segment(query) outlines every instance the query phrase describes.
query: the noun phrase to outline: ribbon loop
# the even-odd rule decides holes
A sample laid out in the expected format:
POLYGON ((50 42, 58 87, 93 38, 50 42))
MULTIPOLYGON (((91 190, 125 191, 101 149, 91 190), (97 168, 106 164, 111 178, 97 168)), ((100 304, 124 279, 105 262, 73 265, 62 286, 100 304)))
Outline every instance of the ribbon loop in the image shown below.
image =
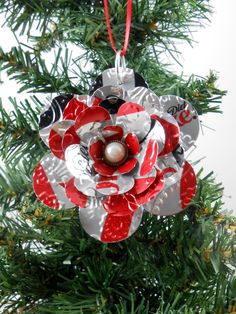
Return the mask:
MULTIPOLYGON (((124 45, 122 51, 120 52, 120 56, 124 56, 126 53, 128 45, 130 34, 131 23, 132 15, 132 0, 127 0, 127 5, 126 24, 125 37, 124 41, 124 45)), ((118 52, 115 45, 112 33, 110 22, 109 8, 108 4, 108 0, 104 0, 104 8, 106 21, 109 39, 112 47, 116 54, 118 52)))

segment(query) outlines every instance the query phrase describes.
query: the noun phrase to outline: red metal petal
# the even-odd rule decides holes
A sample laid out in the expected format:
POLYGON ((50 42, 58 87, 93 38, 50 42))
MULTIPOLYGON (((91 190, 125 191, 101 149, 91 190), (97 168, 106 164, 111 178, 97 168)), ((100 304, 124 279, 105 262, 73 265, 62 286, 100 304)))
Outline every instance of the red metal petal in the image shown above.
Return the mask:
POLYGON ((137 104, 131 102, 127 102, 123 104, 122 104, 119 109, 116 115, 116 123, 117 125, 121 125, 126 131, 133 133, 135 133, 139 140, 140 140, 144 139, 150 130, 151 123, 151 119, 149 114, 145 111, 143 107, 137 104))
POLYGON ((98 158, 102 158, 103 156, 103 154, 104 144, 102 140, 98 140, 95 142, 90 144, 89 147, 89 153, 90 155, 93 159, 95 162, 98 158))
POLYGON ((120 195, 113 195, 108 197, 103 204, 103 206, 108 213, 116 216, 120 216, 129 215, 136 211, 139 206, 139 203, 137 203, 135 196, 132 195, 128 193, 120 195))
POLYGON ((88 200, 88 196, 84 195, 82 192, 78 191, 74 184, 74 182, 75 178, 73 178, 66 182, 65 187, 67 196, 70 201, 76 205, 82 208, 85 208, 87 204, 88 200))
POLYGON ((94 166, 95 171, 103 176, 112 176, 116 170, 116 168, 114 167, 112 167, 103 162, 103 161, 98 160, 93 164, 93 168, 94 166))
POLYGON ((65 108, 63 112, 63 119, 66 120, 76 120, 79 114, 87 108, 88 108, 87 105, 75 98, 72 98, 69 102, 65 108))
POLYGON ((93 98, 92 106, 95 107, 99 106, 99 105, 103 100, 95 96, 93 98))
POLYGON ((76 120, 75 124, 75 128, 76 130, 86 125, 87 124, 93 124, 96 122, 100 122, 110 120, 110 116, 108 112, 108 111, 101 107, 88 107, 88 108, 79 114, 76 120))
POLYGON ((130 171, 134 169, 137 163, 137 162, 136 158, 132 158, 128 159, 123 165, 117 167, 117 171, 121 174, 129 173, 130 171))
POLYGON ((107 142, 114 140, 121 140, 123 136, 123 131, 122 127, 118 126, 111 125, 103 128, 102 133, 103 136, 107 142))
POLYGON ((105 242, 117 242, 125 239, 132 235, 137 229, 140 224, 142 216, 143 211, 141 207, 136 210, 135 213, 130 213, 129 215, 121 216, 117 216, 112 214, 108 214, 102 206, 90 208, 80 208, 79 212, 79 216, 81 224, 85 231, 91 236, 100 241, 105 242))
POLYGON ((139 142, 137 136, 133 133, 128 133, 125 139, 125 142, 131 154, 135 155, 139 153, 140 151, 140 147, 139 142))
POLYGON ((121 175, 123 176, 115 176, 107 177, 101 176, 98 181, 96 187, 97 191, 104 195, 111 195, 124 194, 124 193, 129 191, 133 187, 134 183, 134 179, 132 177, 125 175, 121 175))
POLYGON ((144 176, 149 173, 156 163, 158 155, 158 145, 156 141, 152 139, 150 139, 146 145, 141 148, 145 150, 145 152, 143 156, 142 156, 140 172, 140 176, 144 176))
POLYGON ((117 113, 117 117, 120 116, 127 115, 132 113, 141 112, 139 111, 144 111, 144 108, 141 106, 135 103, 129 102, 127 102, 120 106, 120 107, 117 113))
POLYGON ((65 159, 64 152, 64 151, 62 147, 62 138, 57 132, 52 129, 49 136, 49 145, 50 149, 54 155, 60 159, 65 159))
POLYGON ((69 148, 69 146, 74 144, 78 144, 80 143, 80 139, 75 130, 74 124, 73 126, 71 126, 65 133, 62 141, 62 145, 64 152, 68 146, 69 148))
POLYGON ((165 144, 163 148, 159 154, 159 156, 162 156, 171 152, 175 149, 178 144, 179 140, 179 128, 177 123, 175 119, 170 115, 169 114, 165 116, 163 114, 163 117, 160 117, 154 114, 154 115, 151 116, 151 118, 156 120, 159 121, 164 129, 165 135, 165 144))
POLYGON ((36 195, 40 201, 51 208, 56 209, 60 209, 60 205, 52 187, 43 168, 40 163, 39 163, 34 172, 33 177, 33 187, 36 195))
MULTIPOLYGON (((54 209, 61 209, 72 208, 73 204, 69 201, 66 195, 64 186, 63 185, 64 182, 58 180, 62 179, 59 173, 52 173, 54 169, 54 163, 57 169, 58 164, 57 166, 54 162, 55 159, 60 162, 64 163, 58 159, 51 154, 49 154, 43 158, 37 166, 34 172, 33 177, 33 187, 36 195, 39 200, 46 205, 54 209)), ((66 175, 62 169, 62 174, 66 175)), ((63 169, 63 164, 62 167, 63 169)))
POLYGON ((196 177, 193 169, 189 163, 187 162, 185 162, 183 169, 182 175, 180 183, 180 196, 181 206, 183 209, 187 207, 190 203, 195 195, 196 191, 196 186, 197 182, 196 181, 196 177))
POLYGON ((133 195, 139 194, 143 192, 149 188, 152 183, 153 183, 156 178, 156 172, 155 168, 145 177, 141 177, 135 178, 134 184, 133 188, 128 192, 131 194, 135 194, 133 195))
MULTIPOLYGON (((106 181, 108 182, 101 182, 97 183, 96 188, 99 191, 107 190, 105 191, 107 191, 106 195, 120 194, 119 193, 119 186, 113 182, 112 182, 106 181)), ((104 194, 103 192, 102 194, 104 194)))
POLYGON ((62 147, 63 139, 64 135, 68 129, 69 128, 73 125, 74 122, 71 120, 63 120, 65 121, 61 121, 55 124, 52 128, 49 135, 49 147, 53 154, 58 158, 63 160, 65 159, 63 145, 62 147))
POLYGON ((137 203, 140 205, 145 204, 151 201, 162 189, 164 185, 164 178, 162 174, 158 171, 157 170, 157 175, 155 180, 150 186, 150 187, 143 192, 135 196, 136 198, 137 203))
POLYGON ((129 231, 132 220, 133 214, 122 216, 118 216, 110 214, 106 217, 101 236, 101 241, 106 242, 117 242, 126 239, 129 235, 129 231))

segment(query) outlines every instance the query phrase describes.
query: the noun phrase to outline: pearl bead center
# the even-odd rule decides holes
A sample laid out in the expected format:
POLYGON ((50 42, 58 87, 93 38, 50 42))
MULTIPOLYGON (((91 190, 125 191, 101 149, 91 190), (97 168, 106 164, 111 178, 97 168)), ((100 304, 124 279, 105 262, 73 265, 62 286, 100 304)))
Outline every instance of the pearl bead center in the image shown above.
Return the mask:
POLYGON ((119 165, 123 163, 126 160, 127 156, 127 149, 126 145, 120 142, 110 142, 110 143, 106 145, 104 152, 104 158, 107 163, 111 165, 119 165))

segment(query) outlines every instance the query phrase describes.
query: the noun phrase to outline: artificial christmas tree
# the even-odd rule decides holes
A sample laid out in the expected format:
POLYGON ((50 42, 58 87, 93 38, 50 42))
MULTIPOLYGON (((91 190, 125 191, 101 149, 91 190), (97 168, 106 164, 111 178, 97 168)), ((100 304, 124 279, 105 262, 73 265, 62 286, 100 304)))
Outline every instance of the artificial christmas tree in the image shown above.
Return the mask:
MULTIPOLYGON (((83 231, 76 207, 57 211, 49 208, 37 200, 32 187, 32 177, 35 167, 49 150, 38 135, 38 118, 44 107, 49 93, 55 93, 52 98, 61 93, 82 95, 87 93, 92 83, 105 69, 113 67, 114 53, 109 44, 105 20, 103 1, 8 1, 0 1, 0 11, 5 13, 6 24, 19 36, 24 34, 28 36, 28 45, 21 44, 10 51, 0 50, 1 70, 6 70, 9 77, 18 81, 21 91, 33 92, 32 97, 20 103, 14 99, 9 100, 14 106, 14 111, 9 114, 1 103, 1 138, 1 158, 5 161, 0 174, 1 194, 1 254, 0 267, 2 312, 7 313, 234 313, 236 304, 235 251, 235 218, 222 213, 223 206, 221 200, 222 186, 214 182, 212 174, 204 177, 199 173, 195 198, 185 211, 174 216, 158 217, 145 212, 138 230, 124 242, 102 244, 83 231), (70 58, 70 52, 79 47, 84 49, 80 57, 70 58), (52 67, 45 61, 52 50, 56 53, 52 67), (89 63, 87 67, 81 66, 85 61, 89 63)), ((193 76, 186 80, 171 73, 160 61, 163 51, 176 59, 177 52, 174 44, 176 40, 191 41, 190 32, 206 20, 211 10, 207 1, 158 1, 134 0, 133 6, 132 26, 126 58, 129 67, 142 75, 156 95, 176 95, 190 101, 200 115, 220 111, 218 104, 225 92, 216 88, 216 76, 212 73, 204 80, 193 76)), ((118 49, 122 49, 126 17, 126 1, 109 1, 109 9, 113 34, 118 49)))

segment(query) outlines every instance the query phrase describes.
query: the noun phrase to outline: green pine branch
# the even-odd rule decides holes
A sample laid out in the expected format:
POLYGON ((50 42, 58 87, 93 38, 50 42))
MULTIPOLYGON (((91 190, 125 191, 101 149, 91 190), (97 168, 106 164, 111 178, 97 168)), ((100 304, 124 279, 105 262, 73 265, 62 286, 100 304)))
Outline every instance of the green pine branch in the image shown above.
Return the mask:
POLYGON ((38 131, 38 120, 39 114, 42 109, 42 103, 35 96, 31 98, 31 103, 27 99, 23 102, 18 103, 15 99, 9 97, 9 101, 14 108, 14 110, 9 113, 5 110, 0 99, 0 155, 3 160, 8 164, 17 165, 22 159, 29 158, 29 160, 34 160, 34 162, 45 153, 45 146, 42 142, 39 136, 38 131))
MULTIPOLYGON (((46 93, 58 92, 82 94, 88 93, 89 87, 94 79, 106 68, 112 65, 107 57, 96 54, 86 53, 79 58, 73 59, 69 56, 69 50, 66 49, 64 59, 62 56, 62 49, 58 50, 55 61, 50 70, 42 57, 26 51, 20 48, 13 48, 10 53, 0 52, 0 58, 2 61, 2 70, 6 70, 10 78, 16 80, 21 86, 19 91, 40 92, 46 93), (87 61, 90 65, 87 70, 81 66, 81 62, 87 61), (75 78, 79 79, 80 85, 76 86, 73 82, 75 78)), ((216 87, 217 81, 217 75, 212 71, 207 78, 201 78, 192 76, 187 80, 174 74, 167 70, 163 70, 163 65, 157 62, 156 58, 147 53, 145 59, 137 60, 137 54, 136 56, 131 52, 129 67, 133 68, 148 80, 150 88, 159 95, 174 94, 178 95, 190 101, 195 107, 200 115, 210 112, 220 112, 219 104, 226 91, 220 89, 216 87)))
POLYGON ((133 313, 143 310, 155 313, 157 309, 168 307, 176 311, 184 310, 183 302, 187 309, 195 311, 207 310, 213 312, 225 309, 234 304, 234 289, 235 283, 234 270, 228 266, 235 264, 235 237, 231 237, 236 223, 235 219, 222 215, 217 205, 222 194, 222 188, 212 180, 212 174, 200 180, 198 192, 194 201, 187 211, 177 216, 159 218, 146 214, 140 227, 134 236, 127 240, 117 244, 100 244, 86 234, 81 227, 76 210, 55 212, 39 204, 23 206, 20 212, 21 219, 14 221, 10 218, 4 219, 3 224, 1 246, 11 253, 0 262, 2 271, 6 274, 3 283, 4 297, 17 292, 20 296, 19 306, 32 303, 39 313, 64 313, 80 309, 82 313, 94 313, 98 310, 114 313, 123 308, 133 308, 133 313), (13 277, 17 272, 17 278, 13 277), (37 307, 37 299, 40 303, 37 307))
MULTIPOLYGON (((0 2, 0 10, 6 13, 6 23, 14 31, 19 31, 21 35, 24 34, 34 37, 37 49, 43 51, 55 46, 55 42, 70 42, 90 50, 101 51, 107 46, 107 32, 106 28, 102 1, 65 1, 63 0, 46 2, 9 0, 0 2), (35 28, 41 35, 37 37, 34 36, 35 28)), ((200 0, 185 1, 180 4, 179 0, 169 1, 151 1, 142 0, 133 3, 133 16, 130 43, 130 51, 140 46, 147 50, 154 42, 159 52, 167 49, 172 55, 171 51, 174 47, 173 39, 177 40, 192 41, 191 32, 200 26, 209 21, 209 15, 211 11, 208 1, 200 0)), ((126 1, 122 0, 109 1, 112 27, 117 46, 120 50, 123 44, 124 36, 126 9, 126 1)), ((112 56, 112 51, 110 48, 110 56, 112 56)))
POLYGON ((2 71, 6 70, 9 77, 19 83, 20 87, 19 92, 26 91, 36 93, 49 93, 60 92, 83 93, 84 89, 82 85, 76 86, 72 81, 73 78, 78 80, 81 75, 80 69, 77 66, 77 72, 74 72, 69 69, 71 61, 71 56, 66 48, 64 56, 62 56, 62 49, 59 49, 56 53, 54 62, 51 66, 47 66, 44 58, 37 54, 37 51, 32 50, 30 51, 25 51, 20 47, 14 47, 10 52, 6 53, 0 48, 0 66, 2 71))

